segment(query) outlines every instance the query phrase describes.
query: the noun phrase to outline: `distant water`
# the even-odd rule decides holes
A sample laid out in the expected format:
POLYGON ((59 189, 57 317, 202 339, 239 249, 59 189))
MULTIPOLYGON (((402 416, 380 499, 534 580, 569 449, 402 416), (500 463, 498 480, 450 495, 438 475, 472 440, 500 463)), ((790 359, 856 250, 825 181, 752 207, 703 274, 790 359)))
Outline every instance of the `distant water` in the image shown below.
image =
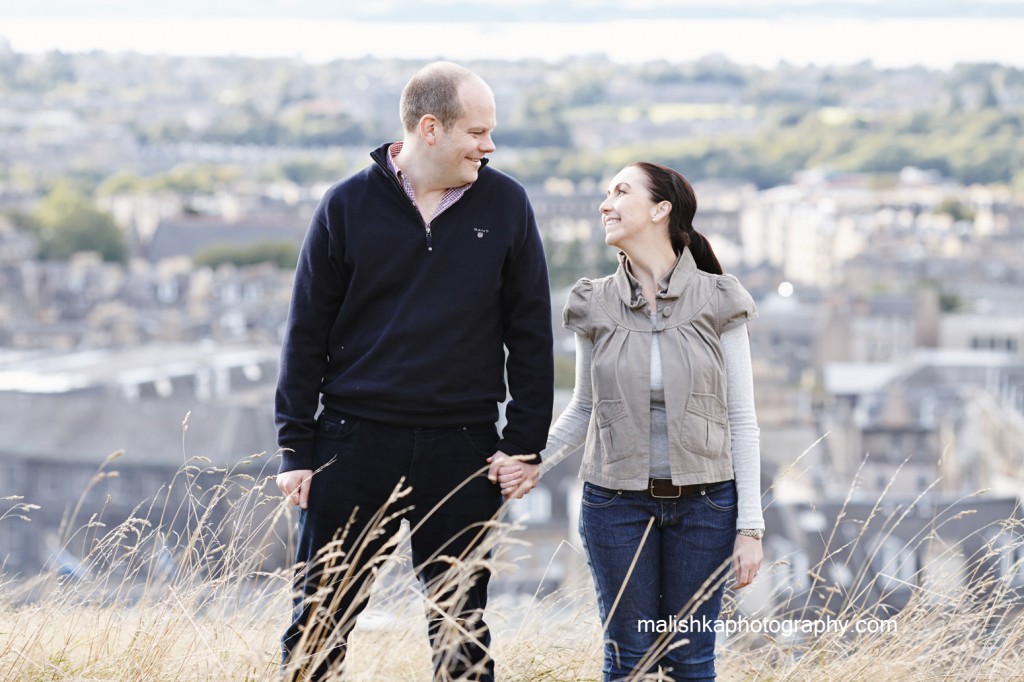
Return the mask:
POLYGON ((621 19, 583 23, 385 23, 297 19, 204 19, 0 17, 0 32, 18 52, 41 52, 54 49, 70 52, 95 50, 192 55, 241 55, 259 57, 297 57, 316 62, 365 56, 420 59, 535 58, 551 61, 573 56, 603 53, 615 61, 636 62, 656 60, 687 61, 717 52, 738 63, 774 68, 781 59, 793 64, 848 64, 870 59, 878 67, 899 67, 917 64, 942 69, 960 62, 997 62, 1024 67, 1024 49, 1020 48, 1024 19, 931 18, 874 20, 813 18, 629 21, 621 19))

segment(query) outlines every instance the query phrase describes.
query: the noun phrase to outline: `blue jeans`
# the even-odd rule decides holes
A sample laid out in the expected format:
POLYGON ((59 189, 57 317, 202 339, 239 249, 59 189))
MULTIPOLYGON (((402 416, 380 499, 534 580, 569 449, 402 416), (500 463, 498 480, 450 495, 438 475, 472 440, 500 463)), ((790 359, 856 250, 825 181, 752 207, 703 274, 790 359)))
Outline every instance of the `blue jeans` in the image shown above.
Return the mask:
POLYGON ((657 671, 659 667, 672 679, 707 680, 715 679, 715 635, 713 625, 720 613, 725 578, 730 570, 736 535, 737 495, 733 480, 705 485, 699 491, 673 499, 656 499, 646 491, 616 491, 585 483, 580 518, 580 533, 596 587, 600 617, 606 626, 604 653, 604 680, 609 681, 657 671), (701 603, 690 602, 696 596, 701 603))
POLYGON ((293 619, 282 639, 283 665, 286 680, 321 680, 339 673, 346 651, 347 638, 360 612, 366 607, 371 583, 403 518, 410 522, 413 566, 428 595, 428 634, 432 645, 435 677, 493 681, 493 662, 489 657, 490 634, 483 619, 489 575, 477 554, 488 524, 503 503, 499 488, 486 479, 486 458, 494 453, 498 438, 494 424, 447 428, 407 428, 355 418, 325 409, 317 423, 314 470, 326 466, 312 477, 307 510, 300 510, 297 561, 303 565, 297 573, 293 619), (382 511, 399 482, 412 490, 382 511), (363 534, 376 524, 381 532, 363 534), (469 558, 464 564, 451 558, 469 558))

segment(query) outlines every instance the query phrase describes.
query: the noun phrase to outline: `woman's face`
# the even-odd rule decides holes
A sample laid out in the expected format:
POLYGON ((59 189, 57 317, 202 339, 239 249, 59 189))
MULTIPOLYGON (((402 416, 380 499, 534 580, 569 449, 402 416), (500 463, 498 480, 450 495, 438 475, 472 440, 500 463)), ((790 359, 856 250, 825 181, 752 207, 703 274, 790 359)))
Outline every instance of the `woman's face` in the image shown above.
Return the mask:
POLYGON ((665 202, 657 203, 651 200, 645 173, 637 167, 630 166, 621 170, 609 183, 606 197, 599 207, 606 233, 605 244, 620 248, 639 237, 651 228, 655 217, 660 217, 660 211, 664 211, 665 202))
POLYGON ((622 249, 630 242, 641 236, 652 227, 655 218, 659 218, 668 213, 667 202, 656 203, 650 199, 650 191, 647 186, 647 175, 635 166, 628 166, 616 174, 608 184, 607 195, 600 206, 601 220, 604 224, 604 244, 622 249))

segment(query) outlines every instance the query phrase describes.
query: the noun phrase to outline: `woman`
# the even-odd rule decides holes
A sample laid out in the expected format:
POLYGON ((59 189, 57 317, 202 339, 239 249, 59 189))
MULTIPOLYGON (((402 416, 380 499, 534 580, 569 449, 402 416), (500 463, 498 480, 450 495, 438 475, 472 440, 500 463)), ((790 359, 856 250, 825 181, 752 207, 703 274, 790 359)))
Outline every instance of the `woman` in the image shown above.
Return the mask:
POLYGON ((604 675, 606 681, 660 669, 672 679, 715 679, 713 627, 720 613, 726 573, 731 562, 737 589, 751 583, 762 561, 761 537, 764 526, 760 503, 759 432, 754 411, 751 365, 746 322, 758 315, 750 296, 733 276, 725 276, 707 240, 692 227, 697 198, 684 176, 665 166, 641 162, 623 168, 612 180, 600 208, 608 245, 619 249, 619 268, 614 275, 596 280, 581 279, 572 290, 564 312, 564 325, 577 333, 576 387, 572 401, 552 428, 541 466, 517 462, 498 469, 504 495, 517 498, 534 487, 539 474, 585 443, 580 531, 595 583, 600 615, 605 626, 604 675), (670 641, 658 632, 657 622, 673 631, 670 641))

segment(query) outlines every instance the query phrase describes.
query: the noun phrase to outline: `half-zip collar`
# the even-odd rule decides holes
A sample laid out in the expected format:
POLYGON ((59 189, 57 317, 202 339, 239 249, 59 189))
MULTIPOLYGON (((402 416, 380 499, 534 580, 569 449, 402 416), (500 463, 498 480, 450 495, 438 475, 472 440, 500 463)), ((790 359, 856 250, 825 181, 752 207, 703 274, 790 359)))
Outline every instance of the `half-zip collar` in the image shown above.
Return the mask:
MULTIPOLYGON (((421 214, 410 191, 398 176, 396 168, 391 157, 391 150, 397 143, 386 143, 369 153, 375 164, 376 168, 384 172, 407 200, 424 226, 427 248, 428 252, 433 250, 433 238, 431 226, 434 218, 459 200, 465 192, 471 188, 471 183, 452 199, 447 196, 443 197, 437 212, 428 220, 421 214)), ((481 171, 487 164, 488 158, 484 156, 481 160, 481 171)), ((452 192, 451 187, 448 192, 452 192)))

